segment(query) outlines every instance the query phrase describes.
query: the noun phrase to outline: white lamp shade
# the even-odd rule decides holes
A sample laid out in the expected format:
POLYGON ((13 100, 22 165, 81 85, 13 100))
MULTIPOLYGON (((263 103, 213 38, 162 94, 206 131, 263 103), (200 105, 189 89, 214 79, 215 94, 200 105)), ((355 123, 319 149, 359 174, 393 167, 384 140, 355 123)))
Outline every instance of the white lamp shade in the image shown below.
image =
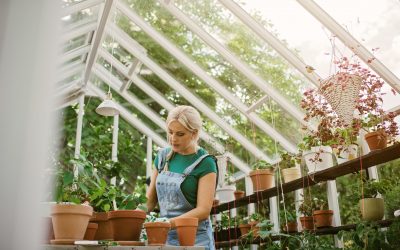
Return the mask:
POLYGON ((105 99, 96 109, 96 113, 97 113, 104 116, 114 116, 119 114, 119 111, 116 105, 113 101, 109 99, 105 99))

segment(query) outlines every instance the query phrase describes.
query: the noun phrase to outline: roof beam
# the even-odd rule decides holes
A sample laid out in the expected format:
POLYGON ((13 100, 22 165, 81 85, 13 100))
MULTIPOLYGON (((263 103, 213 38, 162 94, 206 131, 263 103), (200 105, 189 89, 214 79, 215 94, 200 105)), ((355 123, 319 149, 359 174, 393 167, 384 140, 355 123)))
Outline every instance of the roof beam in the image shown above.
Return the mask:
MULTIPOLYGON (((130 78, 133 74, 137 74, 139 73, 141 68, 143 64, 143 63, 139 61, 139 60, 135 58, 128 72, 128 76, 126 77, 130 78)), ((132 82, 133 81, 129 80, 128 81, 123 83, 120 89, 121 92, 123 92, 129 88, 132 82)))
POLYGON ((90 23, 83 25, 79 27, 68 30, 67 32, 62 35, 61 40, 62 41, 66 42, 74 38, 76 38, 86 34, 90 32, 95 30, 97 26, 97 23, 95 22, 90 22, 90 23))
POLYGON ((90 50, 90 45, 84 45, 82 46, 67 52, 62 55, 60 61, 62 63, 66 62, 72 59, 83 55, 84 54, 89 52, 90 50))
POLYGON ((94 6, 99 4, 103 2, 105 0, 85 0, 85 1, 65 7, 62 10, 62 16, 65 16, 70 15, 77 12, 94 6))
POLYGON ((270 158, 253 144, 245 137, 240 133, 233 128, 226 122, 222 119, 201 100, 196 96, 189 91, 186 87, 176 80, 168 73, 152 60, 145 54, 137 50, 132 44, 132 39, 124 32, 114 25, 111 25, 112 27, 113 34, 118 43, 130 52, 130 53, 141 61, 151 70, 156 74, 166 83, 172 88, 176 90, 179 93, 188 101, 194 106, 198 108, 200 112, 207 116, 214 122, 241 144, 258 159, 263 159, 269 162, 273 162, 270 158))
MULTIPOLYGON (((246 114, 248 107, 244 104, 218 81, 212 77, 199 66, 195 63, 184 53, 149 25, 138 15, 126 5, 118 1, 116 6, 120 10, 139 26, 145 32, 159 43, 164 49, 168 51, 176 58, 180 61, 201 79, 229 102, 252 122, 267 134, 277 141, 289 152, 297 152, 297 147, 280 134, 275 129, 262 119, 255 113, 246 114)), ((132 40, 129 36, 118 27, 113 24, 109 26, 112 32, 117 34, 125 40, 127 39, 132 40)), ((303 123, 303 114, 299 114, 294 117, 303 123)), ((290 106, 290 110, 297 109, 293 106, 290 106)))
POLYGON ((100 45, 103 39, 103 37, 105 26, 109 17, 113 3, 114 0, 105 0, 105 3, 103 9, 96 32, 95 32, 93 41, 91 45, 91 49, 88 56, 86 63, 86 66, 83 77, 83 85, 84 87, 87 83, 89 79, 92 67, 97 57, 97 52, 100 45))
MULTIPOLYGON (((114 68, 124 75, 137 86, 150 96, 158 103, 164 108, 169 111, 173 109, 175 105, 171 103, 160 93, 144 80, 137 75, 133 75, 129 76, 128 69, 121 63, 117 60, 109 53, 103 49, 100 48, 99 55, 112 64, 114 68)), ((116 82, 120 82, 115 76, 109 77, 109 72, 104 69, 104 67, 97 67, 97 63, 94 70, 94 71, 97 76, 101 77, 104 82, 111 82, 110 86, 118 92, 117 88, 124 84, 122 83, 117 84, 116 82), (108 76, 104 75, 108 74, 108 76)), ((210 135, 204 131, 200 135, 201 139, 205 142, 212 146, 215 150, 221 154, 225 152, 225 148, 214 138, 210 135)), ((237 168, 246 173, 250 172, 250 169, 247 164, 243 163, 240 159, 233 154, 229 153, 230 158, 231 156, 231 161, 237 168)), ((161 124, 158 120, 162 120, 158 117, 148 117, 154 121, 158 121, 157 123, 164 132, 166 128, 164 120, 161 124)), ((134 106, 134 102, 128 99, 129 94, 125 92, 119 92, 119 94, 127 100, 134 106)), ((148 112, 143 112, 148 108, 145 104, 145 107, 141 106, 137 106, 141 111, 147 115, 148 112)))
MULTIPOLYGON (((132 115, 131 112, 118 103, 116 103, 117 107, 120 112, 120 116, 143 134, 144 134, 149 137, 157 144, 162 147, 164 147, 168 146, 168 143, 162 137, 157 134, 150 128, 139 119, 132 115)), ((102 90, 90 83, 86 86, 92 91, 102 99, 104 100, 105 99, 107 95, 102 90)))
POLYGON ((59 70, 57 78, 58 82, 60 82, 65 79, 75 74, 84 69, 84 64, 81 63, 83 62, 77 61, 65 66, 59 70))
POLYGON ((306 69, 306 64, 294 53, 283 43, 272 34, 268 31, 237 4, 231 0, 218 0, 220 2, 245 24, 267 43, 284 58, 295 68, 301 73, 316 86, 319 87, 319 79, 323 79, 314 71, 309 74, 306 69))
POLYGON ((358 41, 340 25, 326 12, 313 1, 311 0, 297 0, 297 2, 311 14, 334 34, 350 49, 361 59, 373 70, 381 77, 394 89, 400 94, 400 79, 395 75, 381 62, 371 53, 358 41))

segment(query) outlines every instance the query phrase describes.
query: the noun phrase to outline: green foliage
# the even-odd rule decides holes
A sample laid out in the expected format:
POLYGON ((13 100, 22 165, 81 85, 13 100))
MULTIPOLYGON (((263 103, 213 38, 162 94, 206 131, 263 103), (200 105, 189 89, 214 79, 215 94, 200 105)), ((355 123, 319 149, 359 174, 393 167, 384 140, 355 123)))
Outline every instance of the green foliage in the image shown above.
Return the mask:
POLYGON ((311 198, 304 198, 303 202, 300 204, 299 208, 299 212, 303 214, 303 216, 312 216, 313 210, 313 202, 311 198))
POLYGON ((272 236, 274 232, 272 231, 273 227, 273 223, 269 220, 267 219, 265 219, 261 221, 257 224, 257 227, 259 227, 259 235, 262 239, 266 239, 268 237, 272 236))
POLYGON ((117 188, 114 186, 107 184, 107 183, 104 179, 100 179, 92 182, 93 187, 90 191, 90 203, 94 210, 94 211, 99 212, 106 212, 110 211, 113 205, 113 201, 115 198, 117 194, 117 188))
POLYGON ((253 164, 252 167, 253 170, 268 169, 274 170, 272 169, 274 169, 273 165, 272 165, 266 161, 264 160, 259 160, 253 164))
POLYGON ((327 207, 328 203, 326 199, 314 197, 312 200, 313 204, 312 205, 313 210, 325 210, 327 207))
POLYGON ((71 202, 76 204, 80 204, 88 200, 89 194, 89 187, 91 178, 95 177, 95 173, 93 171, 93 166, 90 161, 87 160, 85 156, 82 155, 79 159, 70 159, 67 165, 63 165, 61 161, 57 164, 56 182, 55 197, 56 202, 71 202), (75 167, 78 175, 75 178, 74 173, 74 169, 75 167))
POLYGON ((301 152, 300 154, 296 154, 290 153, 286 151, 283 151, 280 156, 281 160, 279 163, 279 167, 282 169, 286 169, 288 168, 295 167, 296 163, 299 164, 300 164, 301 160, 301 152))
POLYGON ((167 222, 169 221, 168 218, 163 217, 159 217, 159 213, 155 212, 150 212, 147 216, 146 214, 146 218, 145 222, 167 222))
POLYGON ((377 197, 378 194, 385 195, 387 191, 389 191, 392 187, 391 188, 391 183, 386 180, 379 180, 379 181, 371 179, 365 179, 364 178, 363 183, 364 198, 373 198, 377 197))
POLYGON ((230 217, 229 212, 225 212, 227 211, 221 213, 221 220, 219 221, 217 221, 216 228, 217 231, 226 230, 231 229, 229 228, 236 227, 238 224, 238 219, 233 217, 230 217))

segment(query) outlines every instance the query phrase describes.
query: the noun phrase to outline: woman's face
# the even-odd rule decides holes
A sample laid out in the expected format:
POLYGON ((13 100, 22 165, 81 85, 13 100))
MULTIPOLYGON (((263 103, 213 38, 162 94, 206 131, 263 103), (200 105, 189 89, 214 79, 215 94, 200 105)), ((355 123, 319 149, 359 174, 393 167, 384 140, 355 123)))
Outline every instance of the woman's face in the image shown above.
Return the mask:
POLYGON ((186 129, 182 124, 177 121, 171 121, 168 127, 169 141, 170 145, 171 143, 172 149, 173 151, 182 154, 190 154, 195 152, 195 145, 194 141, 195 137, 195 134, 186 129))

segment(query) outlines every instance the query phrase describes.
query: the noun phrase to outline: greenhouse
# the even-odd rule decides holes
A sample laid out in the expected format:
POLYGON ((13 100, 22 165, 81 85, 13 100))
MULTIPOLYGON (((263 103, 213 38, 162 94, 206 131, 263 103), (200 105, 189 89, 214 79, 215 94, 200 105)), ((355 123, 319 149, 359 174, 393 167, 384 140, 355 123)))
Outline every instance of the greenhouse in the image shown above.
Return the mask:
POLYGON ((400 36, 400 2, 395 0, 372 1, 316 0, 206 0, 200 1, 178 0, 5 0, 0 3, 0 97, 2 120, 1 141, 1 224, 0 249, 91 249, 140 250, 169 249, 185 250, 242 249, 400 249, 400 36))

